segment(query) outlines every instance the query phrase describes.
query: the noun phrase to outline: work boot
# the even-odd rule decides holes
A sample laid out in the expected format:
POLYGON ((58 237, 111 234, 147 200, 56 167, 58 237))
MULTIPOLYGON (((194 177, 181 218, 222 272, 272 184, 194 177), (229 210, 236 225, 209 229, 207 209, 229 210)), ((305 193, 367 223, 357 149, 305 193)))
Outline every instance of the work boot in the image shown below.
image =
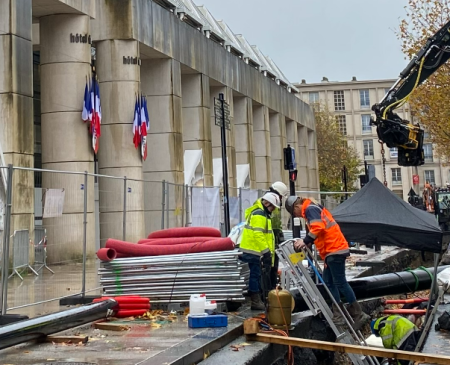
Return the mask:
POLYGON ((340 307, 343 313, 344 311, 344 306, 342 302, 340 302, 338 307, 334 302, 332 305, 333 317, 332 319, 335 325, 338 326, 342 326, 346 325, 346 322, 344 318, 339 310, 339 307, 340 307))
POLYGON ((368 315, 362 311, 361 307, 358 301, 356 301, 349 305, 348 310, 348 311, 354 322, 353 328, 356 331, 360 330, 364 325, 370 321, 370 319, 369 315, 368 315))
POLYGON ((251 297, 251 310, 261 310, 261 311, 266 309, 264 304, 262 301, 259 293, 252 293, 250 299, 251 297))

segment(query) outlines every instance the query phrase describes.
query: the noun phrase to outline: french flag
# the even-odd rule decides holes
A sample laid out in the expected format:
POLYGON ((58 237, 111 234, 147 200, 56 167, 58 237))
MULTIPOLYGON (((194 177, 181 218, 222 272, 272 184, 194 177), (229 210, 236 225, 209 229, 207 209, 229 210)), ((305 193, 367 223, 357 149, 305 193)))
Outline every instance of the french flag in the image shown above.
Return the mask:
POLYGON ((90 102, 89 107, 90 105, 89 111, 90 131, 91 134, 93 134, 93 130, 95 126, 95 79, 96 78, 92 77, 92 83, 90 89, 90 102))
POLYGON ((139 112, 138 98, 135 103, 134 117, 133 122, 133 141, 136 149, 137 149, 141 141, 140 140, 140 133, 138 125, 138 121, 139 117, 138 115, 140 111, 139 112))
POLYGON ((96 81, 96 90, 95 94, 96 100, 95 110, 96 114, 96 121, 97 137, 100 137, 101 135, 101 118, 102 120, 101 111, 101 105, 99 88, 99 84, 97 80, 96 81))
POLYGON ((89 112, 90 108, 89 104, 90 100, 89 95, 89 90, 88 81, 86 80, 85 90, 84 95, 83 104, 82 115, 82 119, 85 123, 86 122, 89 120, 89 112))
POLYGON ((141 129, 140 127, 141 133, 141 154, 144 161, 146 160, 147 156, 147 139, 148 123, 148 114, 146 106, 146 102, 145 98, 141 95, 141 129))

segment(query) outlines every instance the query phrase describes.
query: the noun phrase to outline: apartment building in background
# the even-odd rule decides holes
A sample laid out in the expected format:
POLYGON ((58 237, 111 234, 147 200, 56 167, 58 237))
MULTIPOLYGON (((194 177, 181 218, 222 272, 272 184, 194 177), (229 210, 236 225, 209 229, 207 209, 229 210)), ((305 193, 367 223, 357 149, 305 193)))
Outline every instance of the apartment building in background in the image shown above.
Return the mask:
MULTIPOLYGON (((370 106, 380 101, 396 81, 395 79, 381 80, 358 81, 354 76, 352 81, 342 82, 333 82, 324 77, 322 82, 308 84, 303 79, 301 83, 294 85, 301 91, 296 95, 307 103, 312 104, 320 103, 326 105, 331 112, 335 113, 341 132, 347 137, 348 145, 354 147, 359 155, 360 159, 375 167, 375 175, 380 181, 384 179, 383 175, 381 145, 378 141, 375 127, 370 126, 370 120, 373 113, 370 106)), ((411 187, 419 194, 422 190, 426 181, 437 186, 445 186, 446 182, 450 180, 450 168, 444 166, 436 155, 432 144, 427 133, 425 133, 424 151, 425 157, 425 164, 418 167, 402 167, 397 165, 397 152, 395 148, 389 149, 384 145, 386 161, 386 177, 389 188, 400 197, 407 200, 409 191, 411 187), (419 175, 419 184, 413 184, 413 175, 419 175)), ((411 121, 410 105, 406 104, 395 111, 403 118, 411 121)), ((360 182, 357 181, 355 188, 360 188, 360 182)))

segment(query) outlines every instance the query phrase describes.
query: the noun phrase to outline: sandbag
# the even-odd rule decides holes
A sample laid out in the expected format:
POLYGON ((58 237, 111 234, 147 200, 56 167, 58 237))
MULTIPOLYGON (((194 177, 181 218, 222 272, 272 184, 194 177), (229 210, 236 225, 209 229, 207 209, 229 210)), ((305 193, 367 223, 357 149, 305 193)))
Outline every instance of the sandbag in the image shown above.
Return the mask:
POLYGON ((214 239, 214 237, 180 237, 178 238, 171 238, 149 239, 142 239, 138 241, 138 244, 151 245, 172 245, 190 243, 203 242, 208 241, 214 239))
POLYGON ((177 228, 172 228, 156 231, 148 235, 148 239, 161 238, 169 238, 190 237, 214 237, 221 238, 221 233, 218 229, 209 227, 179 227, 177 228))
POLYGON ((230 238, 226 238, 219 238, 208 241, 184 244, 170 245, 141 245, 112 239, 108 239, 106 243, 106 248, 111 248, 116 250, 118 254, 125 255, 122 257, 131 257, 154 256, 164 255, 181 254, 196 253, 218 251, 234 250, 234 245, 230 238))

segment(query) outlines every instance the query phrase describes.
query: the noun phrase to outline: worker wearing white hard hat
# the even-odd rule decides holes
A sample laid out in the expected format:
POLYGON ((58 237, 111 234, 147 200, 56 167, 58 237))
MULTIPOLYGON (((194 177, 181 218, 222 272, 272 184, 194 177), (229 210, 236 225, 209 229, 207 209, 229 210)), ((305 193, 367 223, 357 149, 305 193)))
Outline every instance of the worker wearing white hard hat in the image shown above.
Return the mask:
POLYGON ((249 292, 251 299, 251 309, 256 310, 264 310, 265 306, 261 299, 261 294, 264 299, 270 287, 269 277, 271 268, 274 260, 275 250, 274 235, 273 236, 271 217, 272 212, 281 207, 280 199, 278 195, 271 192, 267 192, 250 207, 245 212, 245 224, 240 245, 240 249, 243 253, 239 258, 244 262, 248 263, 250 271, 249 288, 249 292))
POLYGON ((280 200, 280 203, 282 203, 282 199, 288 197, 289 192, 288 189, 288 188, 284 183, 280 181, 276 181, 270 186, 269 191, 275 193, 279 196, 280 200))
MULTIPOLYGON (((281 221, 281 212, 278 210, 272 214, 272 225, 275 242, 275 248, 277 248, 280 243, 284 241, 284 238, 281 221)), ((288 187, 284 183, 280 181, 276 181, 270 186, 269 191, 270 192, 277 194, 280 199, 280 204, 283 205, 283 198, 287 198, 289 196, 289 192, 288 187)), ((271 269, 270 276, 270 288, 275 290, 278 280, 278 271, 279 261, 277 256, 275 255, 274 259, 274 263, 271 269)))

